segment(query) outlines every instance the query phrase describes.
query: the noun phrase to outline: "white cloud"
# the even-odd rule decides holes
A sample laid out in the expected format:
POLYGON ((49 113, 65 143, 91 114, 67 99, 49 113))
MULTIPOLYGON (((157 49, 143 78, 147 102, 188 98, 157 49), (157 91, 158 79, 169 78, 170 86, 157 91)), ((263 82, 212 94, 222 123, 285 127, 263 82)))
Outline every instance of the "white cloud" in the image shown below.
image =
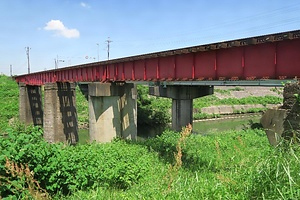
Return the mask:
POLYGON ((87 4, 83 2, 81 2, 80 5, 85 8, 89 8, 91 7, 87 4))
POLYGON ((79 31, 76 29, 70 29, 64 26, 64 24, 59 20, 52 20, 48 22, 44 28, 44 30, 50 31, 54 31, 55 32, 55 36, 61 36, 67 38, 78 38, 80 35, 79 31))

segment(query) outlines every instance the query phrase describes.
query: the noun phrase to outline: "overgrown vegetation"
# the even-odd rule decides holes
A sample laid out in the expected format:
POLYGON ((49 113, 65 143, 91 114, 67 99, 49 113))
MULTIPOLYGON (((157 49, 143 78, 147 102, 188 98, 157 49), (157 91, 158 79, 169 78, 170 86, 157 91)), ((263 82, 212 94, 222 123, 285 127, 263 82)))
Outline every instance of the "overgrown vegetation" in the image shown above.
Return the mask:
POLYGON ((140 85, 139 84, 137 88, 138 90, 138 99, 137 103, 138 111, 137 109, 138 121, 138 125, 143 126, 151 126, 164 125, 170 121, 171 114, 170 112, 171 104, 171 100, 167 98, 163 98, 151 96, 148 93, 148 87, 140 85))
POLYGON ((214 105, 237 105, 256 104, 266 105, 269 104, 278 104, 282 103, 282 98, 274 96, 262 96, 258 97, 252 96, 247 97, 238 99, 236 98, 230 98, 220 99, 218 98, 214 95, 209 95, 211 96, 207 96, 200 98, 194 100, 194 108, 199 109, 203 108, 204 107, 208 107, 214 105))
POLYGON ((2 75, 0 75, 0 97, 2 104, 1 102, 0 111, 0 133, 4 132, 6 128, 8 128, 10 123, 11 123, 18 118, 18 111, 19 107, 18 96, 18 87, 16 82, 15 82, 9 77, 2 75))
POLYGON ((165 131, 161 136, 143 141, 136 142, 124 141, 118 139, 108 144, 90 144, 75 146, 66 146, 62 144, 48 144, 42 138, 40 128, 18 126, 14 129, 8 130, 8 135, 0 138, 0 149, 2 153, 0 157, 0 197, 25 198, 47 197, 49 193, 53 197, 63 199, 172 199, 298 199, 300 192, 299 158, 300 154, 298 144, 283 143, 276 148, 270 147, 264 132, 259 129, 249 129, 241 131, 231 131, 205 136, 189 134, 189 129, 179 133, 171 131, 165 131))
POLYGON ((87 128, 88 126, 88 120, 89 122, 88 113, 88 99, 85 98, 84 93, 83 95, 79 88, 80 87, 76 87, 76 106, 78 117, 78 124, 80 128, 87 128))
MULTIPOLYGON (((0 124, 0 199, 99 199, 300 199, 300 176, 299 172, 300 158, 299 143, 295 142, 283 142, 275 148, 270 146, 264 131, 255 126, 239 131, 230 131, 207 134, 204 136, 191 134, 191 126, 179 133, 167 130, 157 137, 137 142, 116 139, 112 143, 102 144, 95 143, 70 146, 63 144, 50 144, 44 141, 42 128, 37 127, 25 126, 12 119, 17 118, 18 112, 18 89, 16 83, 4 76, 0 76, 0 97, 4 100, 0 107, 1 111, 0 124)), ((148 98, 145 87, 139 87, 139 105, 144 111, 145 125, 151 120, 157 120, 156 125, 167 119, 170 108, 170 99, 148 98)), ((86 123, 87 103, 83 96, 77 95, 78 114, 82 123, 86 123)), ((195 101, 198 109, 202 106, 222 104, 215 96, 208 96, 195 101)), ((264 97, 257 100, 251 98, 237 101, 241 104, 250 102, 261 103, 277 102, 278 98, 264 97)), ((228 103, 236 102, 236 100, 223 100, 228 103)))
POLYGON ((114 142, 106 144, 90 144, 74 146, 66 146, 62 144, 50 144, 43 140, 42 135, 42 131, 37 127, 24 127, 18 126, 18 128, 8 130, 8 136, 0 138, 0 152, 3 152, 0 156, 0 196, 5 197, 11 195, 18 197, 24 195, 30 195, 31 185, 33 182, 37 182, 39 187, 44 189, 51 194, 68 194, 77 190, 91 189, 102 186, 105 187, 111 187, 121 189, 126 189, 134 184, 145 174, 150 163, 152 155, 147 153, 147 149, 133 144, 129 145, 121 140, 115 140, 114 142), (28 170, 30 169, 35 178, 28 181, 28 170), (9 172, 11 166, 24 166, 26 163, 26 168, 22 167, 18 167, 18 170, 13 170, 9 172), (19 171, 18 176, 14 176, 14 171, 19 171), (6 162, 13 163, 8 166, 6 162))

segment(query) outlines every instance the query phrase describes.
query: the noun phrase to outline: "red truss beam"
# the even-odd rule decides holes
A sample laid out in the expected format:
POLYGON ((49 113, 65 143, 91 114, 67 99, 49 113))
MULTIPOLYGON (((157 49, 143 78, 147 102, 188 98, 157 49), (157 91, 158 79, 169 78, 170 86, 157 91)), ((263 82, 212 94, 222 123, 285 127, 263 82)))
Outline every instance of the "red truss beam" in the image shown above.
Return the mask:
POLYGON ((142 55, 101 62, 91 63, 77 66, 28 74, 15 77, 15 80, 29 85, 41 85, 51 82, 97 82, 120 81, 163 81, 167 80, 171 81, 212 80, 246 80, 269 79, 283 79, 300 77, 300 30, 275 34, 211 44, 198 46, 142 55))

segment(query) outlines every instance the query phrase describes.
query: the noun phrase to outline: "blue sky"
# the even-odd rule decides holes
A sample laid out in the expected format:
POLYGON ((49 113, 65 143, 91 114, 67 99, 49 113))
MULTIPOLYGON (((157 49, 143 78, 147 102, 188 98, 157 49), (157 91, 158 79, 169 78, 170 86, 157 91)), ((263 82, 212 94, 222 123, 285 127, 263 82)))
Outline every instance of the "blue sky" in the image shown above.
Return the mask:
POLYGON ((107 59, 107 45, 106 41, 110 36, 110 59, 178 48, 266 34, 300 29, 300 0, 253 0, 249 1, 233 0, 85 0, 81 1, 73 0, 0 0, 0 73, 10 74, 9 67, 13 65, 13 74, 18 75, 27 73, 27 59, 25 47, 30 47, 30 62, 31 72, 53 69, 55 65, 54 58, 60 60, 58 68, 97 61, 99 52, 100 61, 107 59))

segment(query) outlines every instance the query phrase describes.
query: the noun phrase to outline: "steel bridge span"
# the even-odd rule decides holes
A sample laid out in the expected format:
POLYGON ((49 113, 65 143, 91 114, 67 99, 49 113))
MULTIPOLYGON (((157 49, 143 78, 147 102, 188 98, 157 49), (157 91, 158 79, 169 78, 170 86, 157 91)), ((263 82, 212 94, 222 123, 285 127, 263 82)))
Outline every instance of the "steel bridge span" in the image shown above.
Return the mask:
POLYGON ((50 142, 61 141, 75 143, 78 139, 75 88, 75 83, 79 83, 89 102, 89 115, 90 139, 105 143, 118 136, 131 139, 136 139, 137 118, 136 114, 137 104, 136 83, 149 83, 153 84, 149 91, 151 95, 172 98, 172 127, 176 130, 192 122, 193 99, 207 95, 213 94, 213 85, 280 85, 282 81, 300 78, 300 30, 286 32, 247 38, 165 51, 111 60, 92 63, 16 76, 15 80, 19 83, 20 93, 20 119, 26 123, 44 126, 44 137, 50 142), (44 100, 42 104, 41 86, 44 85, 44 100))

